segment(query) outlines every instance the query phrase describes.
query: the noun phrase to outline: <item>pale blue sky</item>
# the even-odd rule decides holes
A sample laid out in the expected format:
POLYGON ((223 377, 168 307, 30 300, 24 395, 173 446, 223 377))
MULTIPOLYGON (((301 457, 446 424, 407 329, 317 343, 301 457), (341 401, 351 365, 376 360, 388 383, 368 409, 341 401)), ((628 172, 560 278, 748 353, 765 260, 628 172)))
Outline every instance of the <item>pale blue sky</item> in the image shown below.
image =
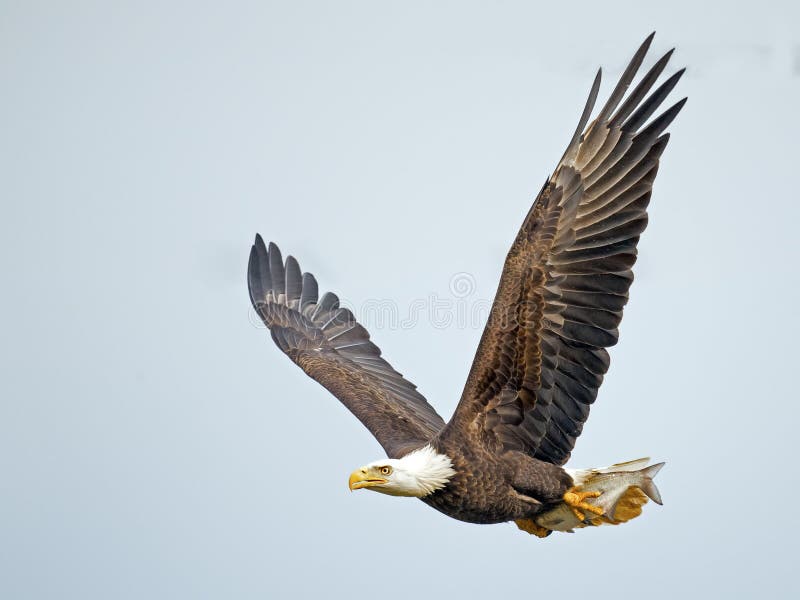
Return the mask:
MULTIPOLYGON (((640 2, 440 2, 144 3, 0 2, 0 263, 3 275, 0 398, 0 598, 17 599, 379 597, 538 597, 588 594, 591 598, 786 597, 796 593, 796 428, 800 414, 794 382, 798 336, 797 141, 800 136, 800 11, 795 3, 669 2, 647 8, 640 2), (259 230, 357 309, 391 299, 402 312, 433 297, 452 301, 452 276, 466 272, 476 286, 466 299, 470 306, 491 299, 507 247, 536 193, 570 138, 597 66, 604 66, 603 99, 640 42, 653 28, 658 31, 648 64, 674 44, 673 68, 690 67, 673 98, 689 96, 661 165, 629 303, 608 377, 571 461, 574 466, 596 466, 646 455, 668 462, 658 480, 665 503, 629 525, 535 539, 510 525, 475 526, 448 519, 419 502, 346 490, 349 471, 381 456, 379 445, 342 406, 286 359, 251 318, 244 277, 251 238, 259 230)), ((373 338, 446 418, 457 402, 482 328, 470 323, 443 327, 421 317, 412 327, 372 325, 373 338)))

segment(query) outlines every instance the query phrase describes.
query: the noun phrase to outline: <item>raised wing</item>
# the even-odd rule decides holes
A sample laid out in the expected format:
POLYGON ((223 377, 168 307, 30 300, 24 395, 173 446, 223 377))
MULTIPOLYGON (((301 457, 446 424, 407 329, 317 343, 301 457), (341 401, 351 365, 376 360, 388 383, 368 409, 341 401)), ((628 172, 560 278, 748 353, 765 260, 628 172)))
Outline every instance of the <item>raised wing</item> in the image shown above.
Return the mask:
POLYGON ((371 431, 390 457, 397 458, 429 441, 445 425, 443 420, 409 381, 391 367, 381 356, 380 349, 370 341, 368 331, 356 321, 350 310, 340 307, 336 294, 327 293, 318 299, 318 285, 312 274, 302 273, 296 260, 289 255, 284 264, 278 247, 272 243, 266 248, 261 236, 257 235, 251 250, 248 268, 248 284, 251 301, 256 311, 270 330, 275 344, 309 375, 330 391, 371 431))
POLYGON ((493 308, 458 407, 442 436, 480 435, 484 443, 494 451, 514 449, 555 464, 566 463, 610 363, 606 348, 617 343, 619 322, 628 297, 639 237, 647 223, 647 209, 660 158, 669 138, 664 131, 683 106, 685 98, 645 125, 683 74, 681 69, 648 95, 673 52, 669 51, 655 64, 623 102, 624 97, 650 45, 652 34, 639 48, 604 107, 584 132, 600 87, 599 71, 575 134, 552 177, 545 184, 525 220, 507 256, 493 308))

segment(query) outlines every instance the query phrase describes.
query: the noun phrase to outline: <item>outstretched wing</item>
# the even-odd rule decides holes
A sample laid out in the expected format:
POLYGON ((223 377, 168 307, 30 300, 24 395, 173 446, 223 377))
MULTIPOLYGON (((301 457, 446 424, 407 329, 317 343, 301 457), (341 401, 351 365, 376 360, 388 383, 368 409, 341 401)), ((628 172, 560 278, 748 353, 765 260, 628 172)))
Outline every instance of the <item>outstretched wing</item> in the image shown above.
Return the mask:
POLYGON ((327 293, 318 299, 318 285, 312 274, 302 273, 296 260, 289 255, 284 264, 278 247, 272 243, 266 248, 261 236, 257 235, 251 250, 248 268, 248 284, 251 301, 256 311, 270 330, 273 339, 280 349, 308 374, 331 392, 371 431, 390 457, 397 458, 427 442, 439 432, 445 423, 413 385, 392 368, 381 356, 380 349, 370 341, 368 331, 356 321, 350 310, 340 307, 336 294, 327 293))
POLYGON ((667 64, 671 50, 654 65, 623 102, 624 97, 650 45, 652 34, 639 48, 604 107, 584 132, 600 87, 599 71, 575 134, 552 177, 545 184, 525 220, 507 256, 493 308, 458 407, 442 436, 479 435, 491 450, 514 449, 555 464, 566 463, 610 363, 606 348, 617 343, 619 322, 628 297, 639 237, 647 223, 647 209, 660 158, 669 138, 664 131, 683 106, 685 98, 645 125, 683 74, 681 69, 648 95, 667 64))

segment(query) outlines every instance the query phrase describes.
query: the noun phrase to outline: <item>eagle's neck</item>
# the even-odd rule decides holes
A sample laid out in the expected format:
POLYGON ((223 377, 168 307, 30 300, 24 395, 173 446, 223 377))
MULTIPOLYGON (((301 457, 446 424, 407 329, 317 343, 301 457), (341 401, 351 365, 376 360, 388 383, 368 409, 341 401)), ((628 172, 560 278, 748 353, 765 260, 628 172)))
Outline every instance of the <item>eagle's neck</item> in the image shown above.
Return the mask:
POLYGON ((413 488, 413 496, 420 497, 425 497, 444 487, 456 473, 451 460, 447 455, 439 453, 431 445, 426 445, 398 459, 398 465, 408 476, 409 482, 413 488))

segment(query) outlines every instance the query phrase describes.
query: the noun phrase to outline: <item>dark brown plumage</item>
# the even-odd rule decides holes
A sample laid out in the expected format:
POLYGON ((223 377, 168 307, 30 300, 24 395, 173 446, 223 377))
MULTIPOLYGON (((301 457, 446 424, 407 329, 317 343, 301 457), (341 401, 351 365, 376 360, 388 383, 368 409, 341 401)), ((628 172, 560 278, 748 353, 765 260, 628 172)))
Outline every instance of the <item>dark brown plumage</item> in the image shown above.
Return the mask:
POLYGON ((563 468, 587 418, 610 362, 606 348, 616 343, 619 323, 628 297, 639 237, 647 225, 647 209, 660 158, 670 136, 663 132, 682 108, 685 98, 662 112, 647 125, 684 72, 680 69, 650 93, 673 52, 663 55, 625 98, 652 40, 651 34, 639 48, 598 116, 587 127, 601 83, 599 71, 574 135, 553 175, 547 180, 529 212, 507 256, 492 311, 456 411, 447 425, 416 389, 383 359, 367 332, 330 292, 319 298, 315 277, 301 272, 296 260, 289 256, 284 263, 278 248, 257 236, 250 255, 248 278, 251 301, 281 350, 344 403, 374 435, 392 459, 428 444, 451 459, 456 473, 445 486, 422 499, 452 517, 471 522, 486 523, 530 518, 559 503, 576 481, 563 468))

